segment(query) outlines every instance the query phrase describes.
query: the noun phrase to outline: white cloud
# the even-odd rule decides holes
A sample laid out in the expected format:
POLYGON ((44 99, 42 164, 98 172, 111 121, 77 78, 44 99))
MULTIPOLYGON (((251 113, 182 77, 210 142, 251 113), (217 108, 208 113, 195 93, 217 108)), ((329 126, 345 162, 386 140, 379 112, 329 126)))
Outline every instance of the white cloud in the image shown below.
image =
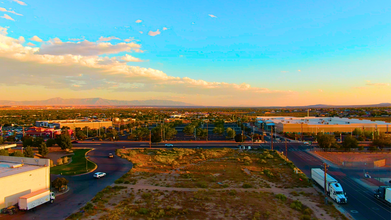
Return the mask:
POLYGON ((141 59, 134 57, 130 55, 126 54, 125 56, 119 58, 122 60, 128 62, 143 62, 141 59))
POLYGON ((120 38, 113 36, 109 37, 105 37, 101 36, 99 39, 99 41, 105 41, 118 40, 122 40, 120 38))
POLYGON ((161 31, 160 33, 159 28, 157 31, 153 32, 154 31, 150 31, 149 30, 148 35, 153 36, 155 36, 161 34, 161 31))
POLYGON ((128 52, 134 49, 139 49, 140 45, 133 43, 123 43, 113 44, 106 42, 102 42, 96 43, 85 40, 80 42, 65 42, 58 44, 51 42, 42 45, 41 50, 40 48, 39 54, 62 55, 70 54, 74 55, 91 56, 95 56, 105 54, 115 54, 121 52, 128 52))
POLYGON ((84 35, 82 38, 68 38, 68 40, 73 41, 84 41, 85 39, 84 35))
POLYGON ((7 35, 8 33, 7 32, 7 28, 1 27, 0 25, 0 35, 7 35))
POLYGON ((126 42, 137 41, 139 40, 135 40, 134 37, 130 37, 130 38, 123 40, 126 42))
POLYGON ((26 44, 29 46, 36 46, 36 45, 30 42, 26 44))
POLYGON ((18 39, 21 44, 23 44, 25 42, 25 38, 22 36, 20 36, 19 39, 18 39))
POLYGON ((143 34, 143 31, 139 31, 140 34, 143 34))
POLYGON ((18 0, 11 0, 13 1, 19 4, 20 5, 22 5, 26 6, 27 4, 22 1, 18 0))
MULTIPOLYGON (((0 82, 0 86, 8 84, 19 85, 32 85, 52 89, 87 90, 103 90, 113 92, 157 92, 162 95, 169 94, 183 94, 189 97, 198 94, 211 97, 238 97, 241 101, 245 97, 252 100, 267 97, 274 99, 280 96, 292 95, 296 93, 289 91, 270 90, 266 88, 253 87, 246 83, 239 84, 220 82, 210 82, 200 79, 192 79, 188 77, 178 77, 170 76, 159 70, 127 65, 126 60, 139 61, 130 55, 122 57, 102 57, 98 55, 110 52, 119 48, 112 48, 117 45, 113 45, 109 43, 94 43, 87 41, 77 43, 71 42, 63 42, 56 38, 44 43, 39 47, 24 46, 16 39, 6 36, 7 29, 2 28, 0 38, 0 65, 4 74, 0 82), (49 49, 54 53, 43 53, 49 49)), ((132 49, 134 45, 140 46, 136 44, 129 45, 122 43, 132 49)))
POLYGON ((43 40, 37 36, 32 36, 34 37, 30 38, 31 41, 42 42, 43 42, 43 40))
POLYGON ((163 28, 162 30, 164 31, 169 29, 165 27, 164 27, 163 28))
POLYGON ((209 16, 213 18, 217 18, 218 17, 212 14, 209 14, 209 16))
POLYGON ((366 85, 371 86, 390 86, 390 83, 372 83, 368 80, 366 84, 366 85))
POLYGON ((143 22, 141 21, 143 20, 137 20, 134 22, 139 23, 143 22))
POLYGON ((4 19, 15 21, 13 18, 6 14, 2 15, 4 16, 0 16, 2 18, 6 18, 4 19))
POLYGON ((8 11, 7 9, 0 7, 0 11, 5 12, 11 13, 16 15, 23 16, 22 14, 17 13, 14 11, 8 11))

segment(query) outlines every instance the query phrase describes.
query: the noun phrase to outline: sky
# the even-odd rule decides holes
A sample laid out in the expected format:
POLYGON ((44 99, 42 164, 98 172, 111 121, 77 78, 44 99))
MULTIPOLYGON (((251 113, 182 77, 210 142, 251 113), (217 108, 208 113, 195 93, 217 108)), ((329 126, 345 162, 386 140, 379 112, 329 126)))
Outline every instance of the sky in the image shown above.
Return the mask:
POLYGON ((391 101, 391 4, 389 0, 379 1, 281 1, 277 0, 261 1, 173 1, 155 1, 51 0, 0 0, 0 100, 43 100, 56 97, 67 98, 100 98, 116 100, 145 100, 154 99, 179 101, 197 105, 218 106, 291 106, 319 104, 344 105, 385 103, 391 101))

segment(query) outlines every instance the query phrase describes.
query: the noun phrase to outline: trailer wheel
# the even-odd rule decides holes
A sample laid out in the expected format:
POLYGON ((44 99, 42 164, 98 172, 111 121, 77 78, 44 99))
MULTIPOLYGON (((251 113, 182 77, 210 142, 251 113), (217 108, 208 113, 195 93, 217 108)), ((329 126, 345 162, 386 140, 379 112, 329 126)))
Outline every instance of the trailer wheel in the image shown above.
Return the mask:
POLYGON ((50 201, 51 204, 55 202, 54 201, 52 198, 50 201))

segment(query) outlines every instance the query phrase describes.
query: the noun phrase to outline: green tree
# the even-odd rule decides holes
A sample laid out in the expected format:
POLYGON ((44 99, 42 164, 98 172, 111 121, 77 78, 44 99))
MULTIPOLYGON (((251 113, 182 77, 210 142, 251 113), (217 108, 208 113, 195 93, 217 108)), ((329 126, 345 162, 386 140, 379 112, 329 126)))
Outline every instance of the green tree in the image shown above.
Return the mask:
POLYGON ((151 141, 155 143, 160 142, 162 141, 161 132, 161 127, 159 126, 154 128, 150 131, 152 132, 151 137, 151 141))
POLYGON ((352 136, 353 135, 349 135, 345 137, 342 143, 342 147, 346 150, 344 151, 350 151, 351 148, 358 148, 358 143, 357 139, 352 136))
POLYGON ((44 143, 44 139, 41 137, 37 137, 33 139, 33 141, 32 145, 29 146, 38 147, 43 143, 44 143))
POLYGON ((190 124, 186 126, 185 125, 183 132, 187 135, 193 135, 194 133, 195 126, 194 126, 190 124))
POLYGON ((217 126, 213 129, 213 133, 215 134, 222 135, 224 132, 224 127, 222 126, 217 126))
POLYGON ((51 147, 56 144, 56 143, 55 139, 48 139, 46 142, 46 146, 49 147, 51 147))
POLYGON ((136 129, 133 133, 137 138, 140 142, 141 141, 144 139, 148 139, 149 137, 149 129, 146 127, 140 127, 136 129))
POLYGON ((177 133, 177 130, 174 128, 170 126, 166 126, 165 124, 164 129, 164 135, 165 139, 169 140, 173 138, 177 133))
POLYGON ((32 158, 34 157, 34 153, 32 147, 30 146, 26 146, 28 147, 24 148, 23 155, 24 153, 24 157, 28 157, 32 158))
POLYGON ((67 134, 63 133, 63 134, 57 136, 55 140, 56 140, 57 145, 63 150, 70 149, 72 149, 71 137, 67 134))
POLYGON ((39 154, 43 156, 44 158, 49 152, 48 148, 44 142, 42 143, 38 146, 38 150, 39 154))
POLYGON ((76 138, 80 140, 84 140, 86 138, 86 134, 81 130, 78 130, 76 133, 76 138))
MULTIPOLYGON (((4 140, 2 135, 0 132, 0 144, 3 144, 4 142, 4 140)), ((0 131, 1 132, 1 129, 0 131)))
POLYGON ((235 138, 236 134, 235 130, 229 127, 226 129, 227 134, 227 138, 231 138, 231 139, 235 138))
POLYGON ((16 151, 10 156, 20 157, 24 157, 24 154, 20 151, 16 151))
POLYGON ((23 146, 23 147, 32 146, 33 144, 33 137, 29 136, 26 136, 22 138, 23 146))
POLYGON ((70 181, 62 177, 58 177, 52 182, 52 186, 58 190, 60 190, 62 188, 67 188, 67 185, 69 182, 70 181))
POLYGON ((236 136, 235 134, 235 141, 238 142, 244 142, 246 140, 246 136, 241 134, 237 134, 236 136))
POLYGON ((319 133, 317 136, 318 143, 319 147, 320 147, 326 151, 330 149, 332 147, 337 147, 336 139, 335 139, 334 135, 325 134, 319 133))
POLYGON ((0 156, 9 156, 9 154, 8 149, 4 149, 0 150, 0 156))
POLYGON ((391 145, 391 138, 386 136, 382 133, 379 134, 381 135, 376 135, 371 145, 373 147, 380 147, 378 148, 383 149, 385 147, 390 147, 391 145))

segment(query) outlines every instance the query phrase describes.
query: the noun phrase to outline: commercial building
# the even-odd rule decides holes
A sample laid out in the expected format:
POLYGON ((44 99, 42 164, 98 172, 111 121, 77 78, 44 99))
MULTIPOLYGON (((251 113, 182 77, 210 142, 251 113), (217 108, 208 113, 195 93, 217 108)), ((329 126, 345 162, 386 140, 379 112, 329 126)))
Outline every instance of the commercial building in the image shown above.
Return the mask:
MULTIPOLYGON (((40 127, 31 127, 23 133, 26 135, 34 137, 53 138, 54 138, 58 135, 61 135, 62 132, 61 129, 48 128, 40 127)), ((74 133, 72 129, 68 129, 68 133, 71 137, 74 133)))
POLYGON ((36 121, 35 126, 38 127, 46 127, 60 129, 65 126, 65 127, 69 127, 70 129, 74 130, 77 128, 81 128, 88 127, 89 129, 108 128, 113 126, 113 125, 112 121, 108 120, 92 120, 84 119, 82 120, 61 120, 41 121, 36 121))
POLYGON ((32 158, 18 157, 0 156, 0 187, 1 185, 0 194, 0 209, 1 209, 17 204, 20 197, 27 194, 41 190, 50 189, 50 164, 49 159, 38 159, 32 158))
POLYGON ((274 117, 257 117, 257 126, 266 130, 270 131, 272 127, 278 132, 290 133, 294 132, 299 133, 304 132, 315 133, 322 132, 326 133, 343 132, 353 132, 356 128, 361 130, 383 132, 391 132, 391 124, 383 121, 375 121, 356 119, 333 117, 279 117, 274 117))

